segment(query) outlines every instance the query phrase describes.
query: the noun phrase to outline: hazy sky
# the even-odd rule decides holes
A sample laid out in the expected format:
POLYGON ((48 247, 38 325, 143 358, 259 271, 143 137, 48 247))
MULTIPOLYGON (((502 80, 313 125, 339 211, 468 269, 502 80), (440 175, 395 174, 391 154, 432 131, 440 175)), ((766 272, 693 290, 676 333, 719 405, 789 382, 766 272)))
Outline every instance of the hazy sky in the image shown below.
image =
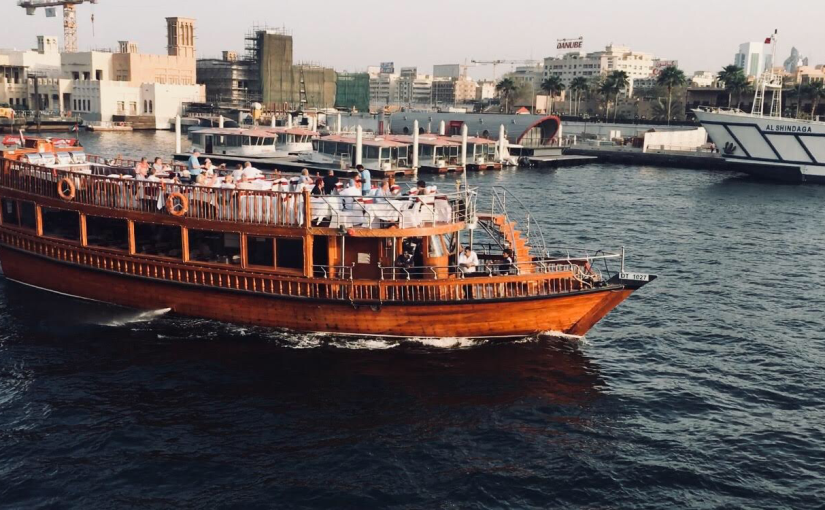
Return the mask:
MULTIPOLYGON (((574 1, 520 0, 512 1, 402 0, 99 0, 98 5, 84 4, 78 8, 80 49, 116 47, 118 40, 135 40, 143 53, 165 53, 165 16, 180 16, 196 18, 197 56, 219 56, 222 49, 242 51, 244 34, 254 23, 287 28, 294 36, 294 60, 317 62, 341 70, 361 70, 384 61, 394 61, 396 66, 418 66, 420 73, 431 73, 433 64, 498 59, 538 59, 557 54, 556 39, 584 36, 584 51, 597 51, 612 42, 667 59, 677 59, 684 71, 717 70, 731 62, 741 42, 762 40, 778 28, 780 37, 777 60, 784 61, 793 45, 814 64, 825 64, 825 34, 820 21, 825 18, 825 0, 596 0, 574 1), (93 12, 95 19, 93 36, 90 18, 93 12)), ((37 34, 62 35, 61 13, 57 18, 46 18, 42 11, 28 17, 15 0, 0 0, 0 17, 3 21, 0 47, 21 49, 35 46, 37 34)), ((470 70, 474 78, 490 77, 492 70, 487 66, 470 70)), ((499 66, 499 76, 510 66, 499 66)))

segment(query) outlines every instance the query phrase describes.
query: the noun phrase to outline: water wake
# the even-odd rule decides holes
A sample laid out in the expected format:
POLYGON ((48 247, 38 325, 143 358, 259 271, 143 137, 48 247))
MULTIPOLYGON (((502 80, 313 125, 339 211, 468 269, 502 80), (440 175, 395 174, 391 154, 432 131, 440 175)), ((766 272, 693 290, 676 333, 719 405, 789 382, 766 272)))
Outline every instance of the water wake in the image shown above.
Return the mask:
POLYGON ((100 326, 119 327, 130 324, 146 322, 149 322, 170 312, 172 308, 166 308, 160 309, 131 313, 131 314, 121 316, 99 324, 100 326))

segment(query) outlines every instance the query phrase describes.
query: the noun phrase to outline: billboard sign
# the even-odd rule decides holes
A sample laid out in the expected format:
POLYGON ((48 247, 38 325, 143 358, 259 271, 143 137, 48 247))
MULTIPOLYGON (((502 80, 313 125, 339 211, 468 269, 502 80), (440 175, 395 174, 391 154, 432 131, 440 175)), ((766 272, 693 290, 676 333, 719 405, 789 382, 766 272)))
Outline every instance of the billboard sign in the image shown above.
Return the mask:
POLYGON ((394 68, 394 62, 382 62, 380 65, 380 73, 385 74, 394 74, 395 69, 394 68))
POLYGON ((581 50, 583 46, 583 37, 580 37, 576 39, 557 39, 557 50, 581 50))
POLYGON ((678 60, 663 60, 659 59, 653 61, 652 72, 654 76, 658 75, 662 70, 668 67, 678 67, 678 60))

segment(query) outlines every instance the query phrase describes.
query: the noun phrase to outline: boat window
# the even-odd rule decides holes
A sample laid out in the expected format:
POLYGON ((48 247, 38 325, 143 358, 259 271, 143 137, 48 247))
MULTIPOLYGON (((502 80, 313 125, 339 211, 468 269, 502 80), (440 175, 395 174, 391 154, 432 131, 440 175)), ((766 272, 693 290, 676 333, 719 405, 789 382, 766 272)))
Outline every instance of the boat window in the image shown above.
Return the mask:
POLYGON ((2 223, 6 225, 10 225, 19 226, 19 217, 17 207, 17 202, 13 200, 4 198, 2 200, 2 223))
POLYGON ((434 236, 430 236, 429 241, 429 250, 428 248, 429 257, 440 257, 444 255, 443 247, 440 234, 434 236))
POLYGON ((372 160, 376 160, 379 159, 379 147, 373 146, 364 146, 364 158, 372 160))
POLYGON ((274 267, 274 238, 266 237, 247 236, 247 261, 249 265, 274 267))
POLYGON ((276 252, 277 258, 276 265, 281 268, 298 269, 303 269, 304 262, 303 239, 297 239, 279 238, 277 241, 277 248, 276 252))
POLYGON ((428 158, 432 157, 433 153, 434 146, 430 145, 421 145, 420 148, 420 156, 426 157, 428 158))
POLYGON ((129 246, 128 242, 129 238, 128 221, 124 219, 120 219, 91 216, 87 216, 86 220, 87 238, 87 245, 128 251, 129 246))
POLYGON ((326 154, 329 154, 334 155, 336 150, 336 143, 332 142, 332 143, 328 142, 323 144, 323 148, 322 152, 326 154))
POLYGON ((142 254, 176 258, 182 258, 182 244, 180 227, 134 222, 135 247, 136 253, 142 254))
POLYGON ((398 157, 401 159, 406 159, 408 156, 408 148, 407 146, 403 146, 398 148, 398 157))
POLYGON ((45 236, 75 241, 79 241, 80 237, 80 226, 79 213, 75 211, 71 211, 46 208, 42 208, 43 234, 45 236))
POLYGON ((36 230, 37 226, 36 211, 35 203, 31 202, 21 201, 19 204, 20 226, 27 229, 36 230))
POLYGON ((321 152, 319 148, 322 144, 323 143, 317 140, 315 140, 312 142, 313 148, 313 150, 317 152, 321 152))
POLYGON ((264 145, 267 146, 271 146, 275 145, 275 138, 269 137, 271 138, 265 138, 264 141, 264 145))
POLYGON ((240 234, 236 233, 213 232, 209 231, 193 230, 189 230, 189 259, 193 261, 226 264, 240 264, 240 234))

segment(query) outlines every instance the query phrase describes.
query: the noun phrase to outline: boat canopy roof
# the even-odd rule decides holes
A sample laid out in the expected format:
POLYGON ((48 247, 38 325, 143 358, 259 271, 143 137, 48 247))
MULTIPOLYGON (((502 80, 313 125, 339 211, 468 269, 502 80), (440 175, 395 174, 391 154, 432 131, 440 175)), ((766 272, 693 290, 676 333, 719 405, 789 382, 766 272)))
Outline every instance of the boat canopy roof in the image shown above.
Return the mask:
MULTIPOLYGON (((387 147, 391 148, 398 147, 407 147, 411 145, 411 143, 397 141, 383 137, 377 138, 365 138, 362 142, 364 146, 387 147)), ((355 145, 357 140, 353 137, 349 137, 334 135, 325 137, 317 139, 321 141, 343 143, 355 145)))
MULTIPOLYGON (((475 144, 479 145, 488 144, 496 144, 497 141, 486 138, 468 136, 467 141, 470 144, 475 144)), ((456 135, 451 137, 451 140, 456 141, 460 144, 462 139, 461 136, 456 135)))
POLYGON ((289 134, 301 136, 316 136, 319 134, 313 131, 299 128, 267 128, 260 127, 252 129, 240 128, 210 128, 194 131, 195 134, 203 134, 225 136, 238 135, 243 136, 272 137, 278 134, 289 134))
MULTIPOLYGON (((460 146, 461 143, 460 139, 457 141, 445 136, 428 134, 419 136, 419 145, 429 145, 441 147, 446 146, 460 146)), ((413 144, 414 140, 412 135, 392 135, 389 139, 407 144, 413 144)))

